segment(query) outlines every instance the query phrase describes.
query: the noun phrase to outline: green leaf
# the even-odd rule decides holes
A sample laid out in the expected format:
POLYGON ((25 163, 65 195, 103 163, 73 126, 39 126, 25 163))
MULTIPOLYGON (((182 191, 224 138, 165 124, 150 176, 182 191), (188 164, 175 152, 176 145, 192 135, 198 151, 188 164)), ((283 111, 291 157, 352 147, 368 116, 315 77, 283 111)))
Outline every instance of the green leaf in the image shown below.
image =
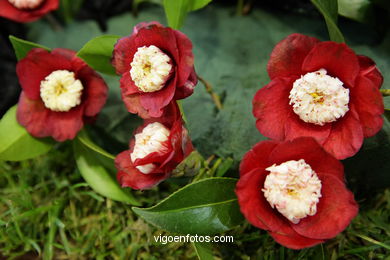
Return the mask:
POLYGON ((338 10, 339 14, 345 17, 361 22, 366 22, 369 16, 373 10, 373 6, 371 1, 369 0, 338 0, 338 10))
POLYGON ((47 153, 52 147, 54 142, 50 139, 46 138, 42 139, 38 139, 33 137, 27 132, 25 128, 20 125, 19 124, 16 119, 16 114, 17 106, 12 106, 0 121, 0 160, 19 161, 29 159, 47 153))
POLYGON ((204 243, 194 242, 192 244, 194 248, 199 260, 213 260, 214 258, 213 254, 212 249, 211 243, 204 243))
POLYGON ((77 54, 77 56, 84 60, 89 66, 98 71, 103 73, 116 75, 115 70, 111 64, 111 59, 114 46, 120 37, 115 35, 104 35, 95 38, 86 43, 77 54))
POLYGON ((87 133, 85 129, 84 129, 79 132, 77 137, 80 141, 83 144, 90 149, 101 155, 110 159, 115 160, 115 156, 105 151, 105 150, 94 143, 92 142, 87 133))
POLYGON ((92 151, 83 144, 78 138, 73 141, 73 147, 76 163, 81 174, 85 180, 92 188, 96 192, 102 195, 111 199, 132 204, 135 205, 139 205, 139 202, 128 192, 124 189, 120 187, 114 176, 111 175, 105 168, 96 156, 95 152, 92 151))
POLYGON ((175 29, 179 29, 181 28, 186 17, 188 12, 200 9, 207 5, 207 4, 211 2, 211 0, 164 0, 164 8, 168 22, 168 24, 171 28, 175 29))
POLYGON ((84 146, 94 152, 97 159, 101 162, 104 167, 112 172, 116 172, 116 169, 114 164, 115 156, 109 153, 99 146, 92 141, 89 136, 86 129, 84 128, 78 133, 77 138, 84 146))
POLYGON ((337 26, 338 10, 338 5, 337 0, 311 0, 311 1, 321 13, 323 16, 326 22, 330 39, 331 40, 337 42, 341 42, 339 43, 345 42, 344 38, 341 32, 337 26))
POLYGON ((42 48, 47 50, 50 51, 50 49, 42 45, 38 44, 15 37, 11 35, 10 34, 9 38, 14 49, 17 59, 20 60, 24 58, 31 49, 36 48, 42 48))
POLYGON ((151 224, 163 230, 176 233, 185 234, 190 234, 209 235, 224 232, 238 225, 244 220, 239 208, 236 195, 234 191, 237 179, 229 178, 209 178, 188 185, 177 191, 153 207, 147 208, 141 208, 133 207, 134 212, 151 224))
POLYGON ((194 11, 202 8, 209 4, 212 0, 192 0, 190 5, 190 9, 188 10, 193 11, 194 11))

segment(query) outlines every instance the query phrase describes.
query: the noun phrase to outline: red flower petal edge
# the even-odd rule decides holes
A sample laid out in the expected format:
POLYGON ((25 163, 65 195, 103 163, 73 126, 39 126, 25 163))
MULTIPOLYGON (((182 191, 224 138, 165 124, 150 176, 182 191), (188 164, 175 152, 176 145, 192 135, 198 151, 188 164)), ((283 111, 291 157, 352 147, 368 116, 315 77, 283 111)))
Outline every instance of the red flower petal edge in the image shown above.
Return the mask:
POLYGON ((113 54, 112 63, 116 70, 117 74, 121 75, 120 85, 123 100, 129 112, 137 114, 144 119, 161 117, 167 107, 172 101, 185 98, 191 95, 197 82, 197 78, 194 67, 194 60, 192 50, 192 44, 186 35, 176 30, 163 26, 156 22, 144 22, 135 26, 132 35, 119 39, 114 48, 113 54), (139 48, 154 46, 158 48, 171 59, 170 63, 172 67, 169 78, 161 89, 151 92, 144 92, 138 88, 133 79, 130 72, 132 68, 131 64, 139 48))
POLYGON ((58 9, 59 4, 59 0, 44 0, 38 7, 31 9, 18 9, 7 0, 0 0, 0 16, 14 21, 23 23, 35 21, 51 11, 58 9))
POLYGON ((103 79, 91 68, 86 63, 76 56, 74 51, 63 49, 55 49, 50 52, 43 49, 36 48, 31 50, 24 59, 20 60, 17 65, 16 70, 22 89, 17 112, 17 119, 20 124, 25 127, 32 136, 39 137, 46 137, 50 136, 59 141, 63 141, 73 139, 86 122, 90 121, 100 112, 106 101, 108 89, 103 79), (72 108, 66 112, 56 112, 46 107, 40 95, 40 90, 41 82, 49 75, 53 72, 59 70, 65 70, 74 73, 75 79, 79 80, 83 87, 80 104, 72 108))
MULTIPOLYGON (((358 152, 363 142, 363 138, 375 135, 383 126, 383 116, 384 111, 383 100, 379 90, 384 79, 375 64, 370 58, 357 55, 346 45, 328 41, 322 42, 314 38, 299 34, 292 34, 277 44, 272 52, 267 68, 271 81, 257 92, 253 100, 253 114, 256 119, 256 125, 261 134, 275 140, 290 140, 303 136, 310 136, 314 138, 330 153, 338 159, 344 159, 352 156, 358 152), (343 88, 348 89, 349 93, 348 110, 344 115, 331 121, 324 121, 323 126, 302 120, 295 112, 290 102, 290 93, 296 81, 308 73, 314 72, 324 68, 330 77, 339 79, 343 84, 343 88)), ((307 93, 312 95, 318 93, 307 93)))
POLYGON ((336 159, 328 153, 311 137, 303 137, 288 141, 281 142, 275 141, 263 141, 255 145, 244 157, 240 165, 240 178, 236 187, 236 192, 241 211, 249 222, 253 225, 268 232, 276 241, 286 247, 294 249, 300 249, 316 245, 334 237, 345 229, 358 212, 358 207, 351 192, 345 187, 344 180, 343 165, 336 159), (307 216, 301 219, 299 223, 295 224, 282 215, 276 208, 271 207, 264 194, 263 189, 266 178, 270 173, 266 168, 292 160, 296 160, 304 159, 316 174, 321 183, 321 196, 317 205, 317 212, 312 216, 307 216))
POLYGON ((149 119, 144 121, 144 124, 135 131, 134 135, 141 133, 146 126, 155 122, 160 123, 170 130, 168 138, 164 143, 165 151, 161 153, 154 152, 147 155, 146 157, 132 161, 130 155, 133 151, 135 144, 134 137, 130 142, 129 149, 119 154, 115 160, 115 164, 118 171, 117 178, 122 187, 130 187, 134 189, 147 189, 152 187, 164 180, 168 178, 177 165, 185 159, 193 150, 193 146, 186 130, 183 126, 182 120, 179 109, 176 102, 171 102, 162 117, 157 119, 149 119), (143 173, 136 168, 138 166, 145 165, 148 164, 152 164, 156 167, 148 174, 143 173))

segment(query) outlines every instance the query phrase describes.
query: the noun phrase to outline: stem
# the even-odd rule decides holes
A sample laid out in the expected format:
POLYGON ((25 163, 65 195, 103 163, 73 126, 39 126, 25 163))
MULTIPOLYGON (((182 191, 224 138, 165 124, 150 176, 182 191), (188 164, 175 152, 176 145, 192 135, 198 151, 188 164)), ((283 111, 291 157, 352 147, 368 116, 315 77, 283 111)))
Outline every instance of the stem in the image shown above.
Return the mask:
POLYGON ((382 96, 387 97, 385 96, 390 96, 390 89, 380 89, 380 91, 382 95, 382 96))
POLYGON ((63 29, 62 25, 61 25, 55 17, 50 13, 45 16, 45 18, 46 18, 53 29, 55 31, 62 31, 63 29))
POLYGON ((180 100, 175 101, 177 102, 179 109, 183 119, 184 123, 187 124, 187 118, 186 118, 182 104, 180 100))
POLYGON ((237 15, 241 15, 243 14, 244 0, 238 0, 237 3, 236 9, 236 13, 237 15))
POLYGON ((208 82, 204 79, 202 77, 198 76, 199 82, 200 80, 205 87, 207 92, 210 94, 213 101, 218 110, 221 110, 222 108, 222 104, 220 100, 220 97, 213 91, 212 87, 209 82, 208 82))

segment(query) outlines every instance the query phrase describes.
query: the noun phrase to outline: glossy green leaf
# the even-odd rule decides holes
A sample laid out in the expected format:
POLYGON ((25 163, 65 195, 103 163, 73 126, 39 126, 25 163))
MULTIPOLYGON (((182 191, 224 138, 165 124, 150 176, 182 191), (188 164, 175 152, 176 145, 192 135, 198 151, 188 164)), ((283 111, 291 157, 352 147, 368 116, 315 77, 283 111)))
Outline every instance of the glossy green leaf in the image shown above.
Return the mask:
POLYGON ((10 34, 9 38, 14 49, 15 53, 16 56, 18 60, 23 59, 31 49, 36 48, 42 48, 47 50, 50 51, 50 49, 42 45, 38 44, 15 37, 11 35, 10 34))
POLYGON ((77 137, 80 142, 90 149, 103 156, 108 158, 112 160, 115 160, 115 156, 105 151, 105 150, 94 143, 92 141, 89 137, 85 129, 84 129, 79 132, 77 137))
POLYGON ((120 37, 115 35, 104 35, 95 38, 86 43, 77 54, 80 58, 84 60, 89 66, 98 71, 103 73, 110 74, 116 74, 115 70, 111 64, 112 53, 114 48, 115 43, 117 42, 120 37))
POLYGON ((20 125, 19 124, 16 119, 16 114, 17 106, 12 106, 0 121, 0 160, 19 161, 29 159, 46 153, 50 150, 54 143, 55 142, 48 138, 38 139, 33 137, 27 132, 25 128, 20 125))
POLYGON ((194 11, 202 8, 209 4, 212 0, 192 0, 190 5, 190 9, 188 10, 193 11, 194 11))
POLYGON ((369 0, 338 0, 338 13, 343 16, 360 22, 366 22, 368 17, 373 10, 372 11, 373 6, 371 1, 369 0))
POLYGON ((213 260, 214 258, 213 254, 212 249, 211 243, 204 243, 194 242, 192 244, 194 248, 199 260, 213 260))
POLYGON ((328 31, 330 38, 330 40, 337 42, 345 42, 344 38, 341 32, 337 26, 338 14, 338 5, 337 0, 311 0, 311 1, 321 13, 323 16, 327 25, 328 31))
POLYGON ((96 192, 102 195, 111 199, 124 202, 135 205, 139 205, 139 202, 128 192, 124 189, 120 187, 115 177, 109 173, 97 157, 95 152, 86 147, 78 138, 73 141, 73 146, 74 154, 77 166, 80 172, 84 179, 92 188, 96 192))
POLYGON ((186 17, 188 12, 200 9, 207 5, 207 4, 211 2, 211 0, 164 0, 164 8, 168 22, 168 25, 172 28, 176 29, 180 29, 182 26, 186 17))
POLYGON ((177 191, 156 205, 150 208, 141 208, 133 207, 134 212, 148 222, 163 230, 176 233, 185 234, 190 234, 209 235, 224 232, 238 225, 244 220, 239 208, 236 195, 234 191, 237 179, 229 178, 208 178, 188 185, 177 191))

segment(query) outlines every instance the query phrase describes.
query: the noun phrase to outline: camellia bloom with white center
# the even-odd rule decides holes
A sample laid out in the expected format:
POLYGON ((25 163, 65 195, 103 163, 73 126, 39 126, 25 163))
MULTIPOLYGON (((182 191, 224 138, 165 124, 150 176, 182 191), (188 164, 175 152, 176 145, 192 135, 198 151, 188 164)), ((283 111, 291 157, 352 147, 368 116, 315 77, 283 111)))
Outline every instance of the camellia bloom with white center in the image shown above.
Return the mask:
POLYGON ((155 21, 148 23, 141 23, 135 26, 133 32, 130 36, 119 39, 114 48, 112 63, 116 70, 117 74, 121 75, 120 83, 122 98, 129 112, 139 114, 143 119, 160 117, 171 102, 171 101, 185 98, 191 95, 197 82, 197 76, 194 69, 194 61, 191 42, 182 32, 163 26, 155 21))
POLYGON ((134 56, 131 66, 130 74, 133 81, 140 91, 145 92, 154 92, 158 91, 163 88, 170 75, 172 69, 171 60, 168 55, 161 51, 157 46, 152 45, 148 47, 139 47, 137 51, 134 56))
POLYGON ((236 191, 241 212, 251 224, 268 232, 277 242, 289 248, 300 249, 316 245, 334 237, 345 229, 358 212, 358 207, 351 192, 345 187, 343 165, 335 158, 323 149, 313 137, 301 137, 290 141, 263 141, 255 145, 250 151, 246 153, 240 165, 240 178, 236 187, 236 191))
POLYGON ((168 106, 161 118, 145 120, 144 124, 135 131, 134 136, 131 140, 129 146, 129 150, 124 151, 117 156, 115 160, 115 164, 118 171, 117 178, 121 186, 136 189, 147 189, 156 185, 160 182, 168 178, 176 167, 179 164, 194 150, 186 129, 183 126, 181 115, 176 102, 172 102, 168 106))
POLYGON ((103 79, 83 61, 75 55, 75 52, 67 49, 55 49, 50 52, 46 50, 37 48, 31 50, 26 57, 20 60, 17 65, 16 70, 22 90, 17 111, 17 118, 19 123, 25 127, 30 134, 36 137, 46 137, 50 136, 58 141, 62 141, 74 138, 84 125, 88 121, 92 119, 99 113, 106 101, 108 89, 103 79))
POLYGON ((48 13, 54 10, 58 9, 59 4, 59 0, 0 0, 0 17, 4 17, 8 19, 13 20, 17 22, 31 22, 36 20, 48 13))
MULTIPOLYGON (((165 126, 158 122, 154 122, 149 124, 139 133, 135 135, 135 144, 132 152, 130 156, 133 163, 138 159, 142 159, 152 153, 165 153, 168 148, 164 144, 168 139, 170 132, 165 126)), ((145 174, 149 174, 154 170, 156 166, 151 163, 150 164, 140 165, 135 167, 140 171, 145 174)))
POLYGON ((317 204, 321 195, 321 182, 317 175, 307 163, 303 159, 297 160, 293 160, 285 162, 279 165, 273 165, 265 169, 270 172, 265 179, 263 191, 265 197, 272 207, 277 209, 280 213, 293 223, 298 224, 301 219, 306 217, 315 215, 317 211, 317 204))
POLYGON ((263 135, 275 140, 290 140, 302 136, 310 136, 316 139, 324 148, 338 159, 342 159, 352 156, 357 153, 361 146, 365 137, 373 136, 382 128, 383 122, 382 114, 384 113, 383 99, 379 90, 384 79, 375 64, 370 58, 355 54, 347 45, 333 42, 321 42, 317 39, 299 34, 292 34, 277 44, 272 52, 267 68, 271 82, 259 90, 253 98, 253 113, 256 119, 256 126, 263 135))

